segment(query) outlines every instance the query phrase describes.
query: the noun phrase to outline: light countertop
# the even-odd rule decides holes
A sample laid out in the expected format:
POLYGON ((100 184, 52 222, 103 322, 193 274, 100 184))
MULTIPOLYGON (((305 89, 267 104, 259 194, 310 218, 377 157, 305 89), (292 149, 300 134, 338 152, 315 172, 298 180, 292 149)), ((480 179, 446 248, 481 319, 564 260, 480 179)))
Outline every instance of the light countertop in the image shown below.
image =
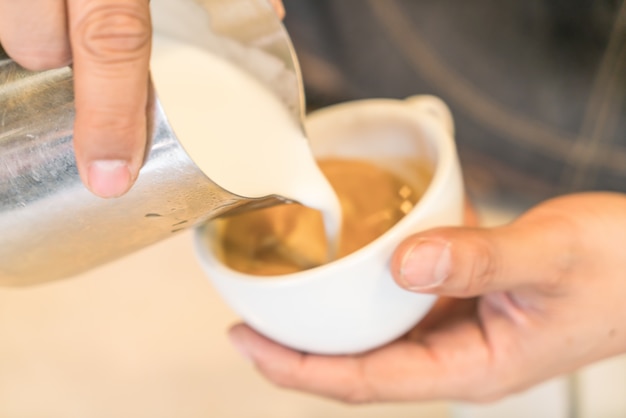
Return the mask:
POLYGON ((350 406, 276 388, 261 378, 249 363, 237 354, 228 341, 225 330, 238 320, 219 297, 205 278, 194 258, 190 232, 185 232, 168 240, 78 277, 41 286, 15 289, 0 288, 0 417, 7 418, 125 418, 198 418, 202 417, 237 418, 372 418, 447 417, 448 406, 442 403, 364 406, 350 406))
MULTIPOLYGON (((566 418, 571 379, 559 378, 519 395, 490 406, 449 405, 441 402, 351 406, 277 388, 262 379, 250 364, 236 353, 226 337, 226 329, 238 320, 204 277, 194 257, 190 230, 165 241, 75 278, 28 288, 0 288, 0 417, 5 418, 193 418, 208 417, 231 418, 446 418, 527 417, 541 410, 544 418, 566 418)), ((626 413, 626 358, 616 358, 584 369, 575 377, 579 395, 573 401, 580 418, 618 418, 626 413)), ((482 210, 491 225, 506 222, 512 216, 509 212, 482 210)))

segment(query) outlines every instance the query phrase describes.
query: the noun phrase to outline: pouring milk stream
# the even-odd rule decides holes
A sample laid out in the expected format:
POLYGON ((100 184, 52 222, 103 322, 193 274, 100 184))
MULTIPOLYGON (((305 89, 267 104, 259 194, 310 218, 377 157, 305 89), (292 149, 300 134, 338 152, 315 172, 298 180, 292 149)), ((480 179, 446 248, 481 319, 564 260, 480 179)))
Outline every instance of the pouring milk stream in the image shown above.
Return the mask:
POLYGON ((318 210, 322 213, 330 248, 336 247, 341 225, 341 209, 337 196, 317 165, 304 134, 284 105, 266 88, 239 68, 227 61, 191 45, 159 35, 154 37, 151 71, 157 93, 164 106, 168 119, 181 143, 199 168, 218 184, 233 193, 249 197, 260 197, 274 194, 318 210))

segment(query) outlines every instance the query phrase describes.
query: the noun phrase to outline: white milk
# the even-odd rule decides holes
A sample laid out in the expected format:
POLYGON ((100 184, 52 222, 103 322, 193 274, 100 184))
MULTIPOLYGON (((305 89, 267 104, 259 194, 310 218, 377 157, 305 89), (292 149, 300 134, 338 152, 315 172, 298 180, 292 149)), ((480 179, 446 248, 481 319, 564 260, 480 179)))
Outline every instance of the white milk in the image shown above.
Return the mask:
POLYGON ((336 194, 318 167, 305 137, 287 109, 268 89, 242 70, 225 60, 199 48, 157 35, 154 39, 151 68, 154 84, 169 121, 182 145, 199 168, 213 181, 230 192, 247 197, 260 197, 276 194, 321 211, 324 216, 327 235, 331 242, 336 241, 341 223, 341 209, 336 194))

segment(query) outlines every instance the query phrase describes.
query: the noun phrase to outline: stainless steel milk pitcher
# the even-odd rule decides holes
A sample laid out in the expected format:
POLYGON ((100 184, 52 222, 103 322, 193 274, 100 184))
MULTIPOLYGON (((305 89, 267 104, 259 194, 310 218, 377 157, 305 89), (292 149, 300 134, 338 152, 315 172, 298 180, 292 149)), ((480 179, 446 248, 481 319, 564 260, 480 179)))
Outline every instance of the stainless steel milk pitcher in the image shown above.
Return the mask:
MULTIPOLYGON (((27 72, 17 65, 0 49, 0 285, 22 285, 68 277, 146 246, 209 219, 238 210, 266 206, 282 202, 277 196, 252 199, 232 194, 213 182, 197 168, 181 146, 166 119, 158 100, 154 100, 149 115, 150 144, 146 160, 135 185, 128 194, 120 198, 105 200, 94 196, 81 184, 75 162, 72 141, 74 114, 72 70, 67 68, 42 72, 27 72)), ((220 54, 245 69, 271 89, 291 110, 294 118, 301 120, 302 104, 300 77, 287 34, 266 0, 153 0, 151 4, 154 30, 220 54), (280 62, 282 74, 277 78, 275 65, 272 74, 267 74, 266 66, 254 64, 259 53, 280 62)))

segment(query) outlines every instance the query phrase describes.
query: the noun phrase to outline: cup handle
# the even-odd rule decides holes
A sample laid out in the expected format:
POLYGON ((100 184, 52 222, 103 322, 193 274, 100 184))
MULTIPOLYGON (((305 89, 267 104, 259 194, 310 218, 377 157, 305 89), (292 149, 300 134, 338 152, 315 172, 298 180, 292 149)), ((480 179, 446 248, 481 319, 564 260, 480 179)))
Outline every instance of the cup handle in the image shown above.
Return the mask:
POLYGON ((453 117, 449 108, 440 98, 430 95, 415 95, 417 96, 412 96, 406 99, 407 103, 416 110, 421 113, 424 113, 433 117, 440 123, 441 123, 446 131, 453 137, 455 132, 453 117))

